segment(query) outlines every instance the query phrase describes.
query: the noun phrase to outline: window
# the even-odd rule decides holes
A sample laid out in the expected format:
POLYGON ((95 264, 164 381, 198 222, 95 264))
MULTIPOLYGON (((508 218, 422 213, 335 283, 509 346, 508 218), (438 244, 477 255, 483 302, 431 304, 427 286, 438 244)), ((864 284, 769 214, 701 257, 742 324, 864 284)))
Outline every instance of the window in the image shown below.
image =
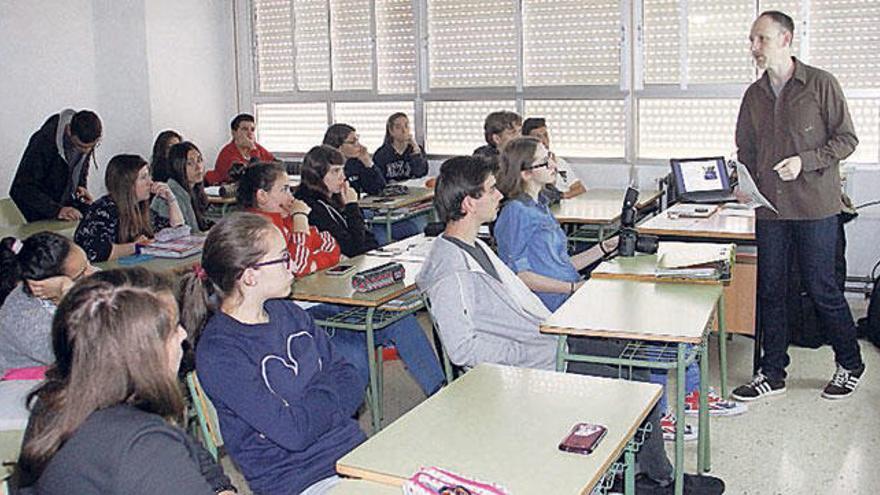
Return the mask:
POLYGON ((875 33, 880 21, 880 1, 844 0, 490 0, 251 0, 246 39, 252 40, 252 52, 240 54, 243 69, 244 105, 256 108, 261 143, 278 153, 302 153, 319 141, 328 124, 334 121, 352 123, 371 152, 381 144, 386 117, 399 110, 408 114, 416 136, 431 155, 462 154, 484 144, 482 124, 488 112, 505 109, 548 119, 554 151, 565 158, 664 164, 671 156, 728 155, 735 151, 734 130, 741 95, 760 75, 751 58, 748 35, 757 12, 773 9, 789 13, 795 21, 794 52, 801 60, 834 73, 846 92, 860 142, 850 163, 880 163, 880 38, 875 33))

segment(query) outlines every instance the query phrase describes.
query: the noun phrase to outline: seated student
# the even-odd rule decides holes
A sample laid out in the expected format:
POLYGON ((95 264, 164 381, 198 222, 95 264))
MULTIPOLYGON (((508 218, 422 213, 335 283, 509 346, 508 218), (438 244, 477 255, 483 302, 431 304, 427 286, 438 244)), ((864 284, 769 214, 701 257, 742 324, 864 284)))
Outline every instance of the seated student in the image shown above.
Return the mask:
POLYGON ((170 164, 168 159, 168 155, 171 147, 179 143, 183 140, 181 135, 173 130, 166 130, 159 133, 156 138, 153 145, 150 165, 151 167, 152 179, 157 182, 167 182, 170 177, 170 164))
POLYGON ((255 133, 255 120, 253 115, 243 113, 236 116, 230 123, 232 140, 221 149, 216 159, 214 169, 206 173, 205 180, 209 185, 219 185, 230 181, 229 172, 233 164, 238 163, 245 165, 257 162, 271 162, 276 160, 273 154, 256 142, 255 133))
MULTIPOLYGON (((208 206, 208 200, 204 187, 204 167, 202 153, 193 143, 187 141, 172 146, 168 156, 168 180, 167 184, 176 199, 176 203, 180 209, 185 222, 195 234, 207 232, 214 223, 205 216, 208 206)), ((165 218, 169 218, 169 207, 167 202, 157 195, 151 202, 151 209, 153 213, 165 218)))
POLYGON ((315 326, 309 315, 288 299, 294 278, 292 258, 282 233, 265 217, 251 213, 237 212, 223 218, 208 234, 202 256, 202 264, 182 278, 180 292, 183 324, 193 334, 200 335, 196 342, 196 365, 200 381, 216 409, 226 448, 254 492, 260 494, 324 494, 338 481, 335 472, 335 461, 366 439, 353 416, 363 401, 366 383, 334 347, 323 330, 315 326))
POLYGON ((52 328, 55 363, 47 372, 45 381, 30 395, 31 415, 17 466, 17 478, 23 494, 93 494, 126 495, 169 493, 193 495, 234 494, 235 489, 220 467, 204 449, 180 427, 185 424, 185 404, 176 376, 185 332, 178 322, 178 312, 170 282, 149 270, 139 267, 99 272, 76 284, 59 304, 52 328))
MULTIPOLYGON (((571 166, 564 160, 551 152, 551 154, 554 158, 557 166, 557 176, 555 184, 555 188, 562 193, 562 198, 571 198, 584 193, 586 189, 581 181, 575 174, 571 166)), ((550 143, 549 132, 544 118, 528 118, 523 122, 522 129, 522 135, 534 137, 540 140, 546 149, 550 150, 550 143)))
MULTIPOLYGON (((547 206, 543 192, 546 185, 553 184, 556 178, 556 165, 553 155, 534 137, 520 137, 511 141, 502 152, 497 185, 507 199, 495 224, 494 233, 500 257, 552 312, 560 307, 583 282, 578 272, 602 258, 602 251, 611 252, 616 245, 616 238, 571 257, 568 256, 566 235, 547 206)), ((710 398, 710 413, 728 415, 737 414, 745 410, 743 406, 711 393, 710 398)), ((694 412, 698 410, 699 366, 693 363, 688 372, 689 404, 694 412)), ((675 437, 676 419, 672 411, 668 411, 665 393, 661 400, 661 411, 665 413, 661 423, 666 438, 671 440, 675 437)), ((651 374, 653 382, 665 385, 667 373, 660 371, 651 374)), ((687 440, 697 440, 696 431, 688 424, 684 433, 687 440)))
POLYGON ((489 158, 498 157, 504 146, 511 140, 519 136, 521 132, 522 122, 521 116, 514 112, 506 111, 498 111, 489 114, 484 121, 484 137, 487 144, 480 147, 474 150, 473 154, 489 158))
MULTIPOLYGON (((363 217, 357 203, 357 195, 346 181, 343 171, 343 155, 329 146, 315 146, 304 157, 301 173, 302 182, 295 195, 310 207, 309 222, 321 230, 329 232, 339 243, 342 253, 349 257, 360 255, 377 247, 376 239, 370 231, 365 228, 363 217)), ((438 360, 421 326, 414 315, 410 315, 374 333, 376 345, 394 345, 401 359, 426 395, 431 395, 443 384, 444 376, 438 360)), ((359 370, 365 379, 369 376, 365 332, 337 330, 332 340, 359 370)), ((307 310, 318 320, 351 308, 322 303, 307 310)))
POLYGON ((152 239, 154 232, 170 226, 182 225, 184 220, 176 198, 166 183, 153 182, 150 176, 149 165, 142 157, 135 155, 117 155, 109 161, 105 175, 105 183, 109 193, 93 203, 75 230, 74 241, 84 249, 90 261, 97 262, 115 259, 134 254, 136 250, 136 244, 152 239), (149 202, 152 193, 168 204, 168 218, 151 214, 149 202))
POLYGON ((9 369, 50 365, 54 359, 50 335, 53 315, 60 299, 79 278, 92 274, 96 270, 88 261, 83 250, 70 239, 54 232, 39 232, 22 241, 9 237, 0 242, 0 315, 0 377, 9 369))
MULTIPOLYGON (((539 325, 551 314, 542 302, 477 236, 480 226, 495 219, 502 194, 496 189, 492 163, 476 157, 455 157, 443 163, 436 185, 435 207, 440 218, 446 225, 444 233, 436 239, 416 280, 419 289, 430 297, 433 315, 437 322, 442 342, 451 361, 457 365, 471 367, 481 363, 492 363, 550 370, 555 369, 556 337, 539 333, 539 325)), ((637 482, 638 493, 673 493, 672 466, 667 459, 661 435, 649 435, 636 456, 643 476, 637 482)), ((572 351, 612 356, 619 350, 619 344, 609 340, 571 338, 568 343, 572 351)), ((709 476, 692 476, 685 474, 685 493, 715 494, 723 492, 723 481, 709 476)), ((575 372, 618 377, 617 368, 570 363, 568 368, 575 372)), ((656 430, 659 416, 656 407, 647 418, 656 430)))
POLYGON ((23 154, 9 191, 9 195, 28 222, 47 219, 78 220, 92 201, 87 185, 90 164, 94 159, 94 150, 99 145, 102 134, 102 124, 98 116, 92 111, 67 109, 49 117, 39 130, 32 135, 23 154))
POLYGON ((428 172, 428 162, 422 149, 415 140, 410 128, 409 120, 406 114, 398 112, 391 115, 386 122, 386 131, 383 145, 373 155, 374 166, 381 172, 387 182, 404 181, 425 176, 428 172))
POLYGON ((336 265, 340 258, 340 249, 338 244, 330 233, 320 231, 315 227, 309 225, 309 206, 301 200, 294 199, 290 192, 286 170, 278 163, 258 163, 248 168, 240 179, 237 194, 238 203, 249 211, 268 217, 281 232, 287 244, 296 276, 303 276, 316 271, 336 265))
POLYGON ((345 175, 351 185, 357 192, 369 195, 374 195, 380 193, 386 185, 386 181, 381 169, 374 167, 374 163, 367 150, 359 141, 359 137, 354 128, 346 124, 338 123, 330 126, 325 133, 322 144, 335 148, 342 153, 346 160, 344 169, 345 175))

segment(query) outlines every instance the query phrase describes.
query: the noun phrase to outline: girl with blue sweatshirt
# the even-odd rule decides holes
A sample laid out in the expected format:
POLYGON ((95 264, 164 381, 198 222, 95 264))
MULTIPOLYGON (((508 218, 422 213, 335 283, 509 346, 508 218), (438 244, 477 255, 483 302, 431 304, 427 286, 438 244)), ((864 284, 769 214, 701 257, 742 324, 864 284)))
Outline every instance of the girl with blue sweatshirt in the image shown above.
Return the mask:
POLYGON ((196 367, 202 386, 216 408, 226 448, 245 476, 252 491, 257 494, 323 494, 338 481, 334 469, 336 461, 364 440, 365 436, 353 417, 362 402, 366 384, 353 367, 337 353, 324 332, 315 326, 310 316, 288 299, 294 278, 292 261, 283 236, 269 219, 250 213, 236 213, 223 219, 208 233, 201 264, 183 278, 181 290, 182 322, 191 333, 201 329, 196 348, 196 367))

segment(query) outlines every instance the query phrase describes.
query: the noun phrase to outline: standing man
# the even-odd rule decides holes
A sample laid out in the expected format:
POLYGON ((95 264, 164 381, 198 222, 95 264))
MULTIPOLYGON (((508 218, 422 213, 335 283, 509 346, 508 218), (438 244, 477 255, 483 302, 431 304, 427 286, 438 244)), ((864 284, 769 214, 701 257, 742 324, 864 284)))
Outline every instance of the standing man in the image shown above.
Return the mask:
POLYGON ((78 220, 92 200, 87 188, 89 166, 102 135, 102 123, 94 112, 87 110, 75 111, 71 109, 67 109, 50 117, 31 137, 22 157, 10 189, 10 196, 28 222, 47 219, 78 220))
POLYGON ((275 156, 255 141, 255 120, 253 115, 243 113, 236 116, 231 122, 232 141, 223 147, 216 158, 214 169, 206 173, 205 181, 211 185, 216 185, 229 182, 229 171, 234 163, 240 163, 245 166, 253 162, 268 162, 275 161, 275 156))
MULTIPOLYGON (((571 166, 564 160, 560 157, 557 157, 551 150, 550 154, 555 160, 557 167, 557 174, 555 186, 565 199, 577 196, 586 192, 585 186, 575 174, 571 166)), ((550 141, 549 132, 544 118, 528 118, 523 122, 521 135, 535 137, 550 151, 550 141)))
POLYGON ((841 188, 839 162, 853 152, 858 142, 844 96, 838 81, 828 72, 806 65, 792 56, 793 20, 779 11, 766 11, 753 24, 750 35, 752 55, 764 75, 748 88, 743 98, 736 129, 738 159, 747 166, 761 191, 779 210, 778 216, 768 209, 758 209, 757 218, 759 323, 763 331, 763 352, 759 372, 750 383, 736 388, 731 395, 738 400, 749 401, 785 392, 786 367, 789 363, 785 301, 781 299, 787 292, 787 265, 795 244, 800 274, 815 305, 821 324, 827 328, 835 355, 836 371, 821 395, 827 399, 841 399, 853 394, 865 370, 856 336, 856 328, 846 300, 835 280, 835 255, 837 243, 841 188))

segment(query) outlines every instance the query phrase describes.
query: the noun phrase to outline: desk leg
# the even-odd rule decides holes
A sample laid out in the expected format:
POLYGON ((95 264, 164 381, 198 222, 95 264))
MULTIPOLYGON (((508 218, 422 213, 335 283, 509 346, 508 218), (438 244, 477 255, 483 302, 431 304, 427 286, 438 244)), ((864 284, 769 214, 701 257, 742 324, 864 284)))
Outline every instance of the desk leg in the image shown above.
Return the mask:
POLYGON ((675 464, 674 468, 675 478, 675 495, 683 495, 684 453, 684 412, 685 392, 686 344, 680 342, 677 346, 676 387, 676 419, 677 417, 675 440, 675 464))
POLYGON ((375 308, 371 307, 367 310, 365 326, 366 328, 366 350, 368 359, 370 398, 370 404, 373 432, 376 433, 381 429, 381 414, 380 407, 382 400, 380 395, 377 373, 377 366, 375 350, 375 342, 373 326, 373 317, 375 308))
POLYGON ((560 372, 564 372, 565 370, 566 350, 567 336, 559 334, 557 342, 556 363, 556 371, 560 372))
POLYGON ((389 218, 389 220, 386 220, 386 244, 390 244, 393 242, 392 237, 392 223, 389 218))
POLYGON ((724 311, 725 303, 725 299, 723 293, 719 299, 717 306, 719 349, 720 381, 720 390, 722 398, 727 399, 727 376, 728 372, 727 355, 727 347, 726 316, 724 311))
POLYGON ((708 407, 709 357, 708 338, 700 346, 700 392, 698 422, 698 473, 708 472, 710 469, 710 421, 708 407))
POLYGON ((626 448, 624 455, 625 462, 624 481, 624 493, 627 495, 635 495, 635 454, 634 450, 630 448, 626 448))

